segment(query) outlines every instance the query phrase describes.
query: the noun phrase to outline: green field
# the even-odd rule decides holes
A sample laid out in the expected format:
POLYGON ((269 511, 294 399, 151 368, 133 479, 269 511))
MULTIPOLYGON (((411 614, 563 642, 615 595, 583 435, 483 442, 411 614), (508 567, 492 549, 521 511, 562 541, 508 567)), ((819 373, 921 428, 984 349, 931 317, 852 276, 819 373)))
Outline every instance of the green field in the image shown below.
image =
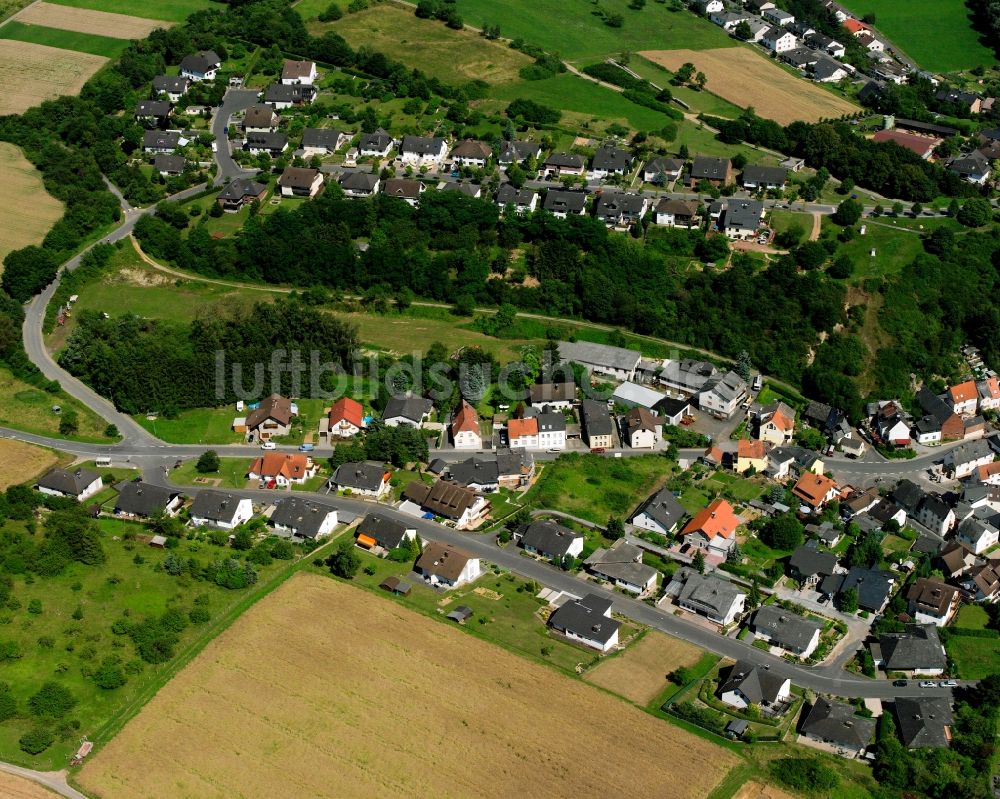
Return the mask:
POLYGON ((148 420, 145 415, 135 415, 135 420, 155 436, 167 442, 179 444, 234 444, 243 442, 244 435, 232 432, 232 421, 236 416, 243 415, 236 412, 233 406, 222 408, 201 408, 181 411, 175 419, 158 418, 148 420))
POLYGON ((627 0, 604 0, 599 7, 609 13, 621 13, 624 18, 624 26, 617 28, 607 26, 596 14, 597 4, 581 2, 568 3, 563 0, 509 0, 500 4, 489 0, 458 0, 457 7, 466 23, 477 27, 487 24, 499 24, 502 37, 513 39, 518 38, 574 61, 590 61, 628 51, 660 49, 706 49, 732 46, 733 42, 720 28, 686 10, 671 11, 661 3, 649 3, 640 11, 629 9, 627 0))
POLYGON ((92 54, 109 58, 115 58, 122 53, 130 42, 122 39, 45 27, 36 25, 28 25, 12 20, 0 28, 0 38, 7 39, 92 54))
POLYGON ((997 62, 992 50, 981 43, 979 35, 971 26, 968 9, 963 0, 934 0, 930 2, 913 2, 901 3, 894 0, 848 0, 843 4, 859 17, 874 12, 876 28, 922 67, 934 71, 946 72, 969 69, 979 65, 990 65, 997 62))
POLYGON ((145 0, 51 0, 61 5, 135 16, 172 22, 183 22, 191 13, 216 6, 211 0, 159 0, 152 2, 145 0))
POLYGON ((962 628, 973 629, 987 629, 989 622, 989 615, 985 609, 980 605, 970 604, 963 604, 960 608, 958 613, 954 622, 954 626, 962 628))
POLYGON ((220 468, 218 472, 203 475, 197 471, 196 466, 197 459, 191 459, 183 463, 181 467, 174 469, 170 472, 170 480, 179 485, 241 489, 247 485, 247 472, 252 461, 259 453, 255 450, 249 450, 246 458, 232 458, 228 457, 220 458, 220 468))
POLYGON ((946 648, 949 657, 954 661, 956 669, 956 678, 972 680, 981 679, 997 670, 997 665, 1000 661, 1000 638, 984 638, 960 636, 951 636, 946 648))
MULTIPOLYGON (((862 224, 866 225, 866 234, 841 245, 837 255, 849 256, 855 266, 851 281, 856 282, 868 277, 878 277, 898 273, 923 251, 919 228, 915 229, 917 225, 923 225, 924 230, 932 230, 938 227, 959 227, 951 218, 930 218, 918 220, 900 218, 896 220, 886 216, 876 220, 865 219, 862 224), (873 248, 876 256, 870 255, 873 248)), ((840 230, 828 217, 823 217, 823 229, 840 230)))
POLYGON ((70 408, 78 414, 78 432, 66 438, 99 443, 111 443, 116 439, 107 439, 103 434, 107 426, 107 422, 64 392, 50 393, 26 383, 13 376, 7 368, 0 368, 0 425, 42 435, 60 437, 59 429, 61 415, 53 412, 53 406, 58 405, 64 412, 70 408))

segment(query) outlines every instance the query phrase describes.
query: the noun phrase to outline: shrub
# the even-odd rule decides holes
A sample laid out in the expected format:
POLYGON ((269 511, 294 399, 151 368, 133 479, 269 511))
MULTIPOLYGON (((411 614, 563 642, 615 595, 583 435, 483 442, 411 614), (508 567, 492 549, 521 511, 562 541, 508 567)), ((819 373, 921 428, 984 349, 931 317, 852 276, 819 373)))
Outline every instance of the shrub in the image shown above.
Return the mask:
POLYGON ((34 716, 44 717, 62 718, 75 706, 76 700, 68 689, 59 683, 52 681, 48 681, 40 688, 38 692, 31 696, 28 701, 29 708, 34 716))
POLYGON ((831 769, 813 758, 803 757, 784 757, 773 761, 770 765, 771 774, 781 783, 793 789, 811 796, 821 792, 830 791, 838 785, 839 781, 837 774, 831 769))
POLYGON ((54 741, 54 735, 50 730, 41 727, 37 727, 23 734, 19 740, 20 747, 24 752, 34 755, 41 753, 51 745, 54 741))

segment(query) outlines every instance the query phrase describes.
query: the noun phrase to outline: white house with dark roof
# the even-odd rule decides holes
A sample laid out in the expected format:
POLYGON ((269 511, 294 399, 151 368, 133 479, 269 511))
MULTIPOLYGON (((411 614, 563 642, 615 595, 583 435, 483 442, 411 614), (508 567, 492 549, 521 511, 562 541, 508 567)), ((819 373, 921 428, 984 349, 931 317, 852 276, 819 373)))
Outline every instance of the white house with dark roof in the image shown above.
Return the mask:
POLYGON ((606 146, 598 149, 595 153, 588 176, 589 179, 602 179, 612 175, 623 175, 630 170, 634 157, 631 152, 611 146, 606 146))
POLYGON ((486 142, 470 139, 457 143, 452 149, 450 155, 455 165, 483 168, 492 156, 492 149, 486 142))
POLYGON ((741 591, 732 583, 712 575, 703 575, 688 567, 682 567, 674 575, 666 590, 666 597, 672 597, 680 608, 704 617, 717 624, 724 627, 736 620, 745 610, 746 594, 741 591))
POLYGON ((253 507, 250 498, 236 496, 228 492, 213 490, 203 490, 196 495, 189 512, 191 525, 196 527, 207 526, 216 527, 222 529, 232 529, 250 520, 253 515, 253 507))
POLYGON ((153 78, 153 95, 165 95, 167 99, 174 103, 178 102, 187 91, 190 85, 190 80, 182 76, 172 76, 160 75, 153 78))
POLYGON ((184 57, 180 64, 180 75, 196 82, 214 80, 221 66, 221 57, 213 51, 201 51, 184 57))
POLYGON ((945 460, 956 479, 962 479, 971 475, 980 467, 993 462, 995 453, 986 440, 982 439, 962 443, 947 452, 945 460))
POLYGON ((281 83, 285 85, 305 85, 312 86, 318 76, 318 74, 315 62, 309 61, 285 60, 282 68, 281 79, 281 83))
POLYGON ((724 374, 714 376, 707 381, 698 394, 698 406, 716 415, 728 418, 733 414, 746 397, 748 388, 746 382, 732 370, 724 374))
POLYGON ((542 149, 540 144, 531 140, 511 141, 505 140, 500 143, 498 150, 498 163, 502 165, 506 165, 523 162, 531 158, 538 159, 541 155, 542 149))
POLYGON ((390 397, 383 412, 383 424, 389 427, 395 427, 401 425, 407 425, 418 428, 422 426, 424 422, 429 420, 433 409, 433 402, 429 399, 413 395, 408 396, 396 396, 390 397))
POLYGON ((682 506, 669 489, 664 488, 650 496, 638 509, 629 522, 637 527, 667 536, 671 535, 676 532, 682 520, 688 515, 686 509, 682 506))
POLYGON ((836 747, 838 753, 852 758, 861 755, 866 750, 874 735, 876 723, 875 719, 856 715, 854 705, 832 701, 822 697, 817 699, 804 718, 800 730, 802 736, 836 747))
POLYGON ((586 192, 560 189, 547 189, 543 203, 543 209, 551 213, 558 218, 565 218, 570 215, 581 215, 585 214, 587 196, 586 192))
POLYGON ((517 214, 531 213, 536 210, 538 203, 538 192, 526 188, 518 189, 508 183, 503 183, 497 191, 496 204, 502 208, 512 206, 517 214))
POLYGON ((823 627, 822 623, 774 605, 766 605, 758 609, 755 613, 749 627, 756 637, 801 659, 808 658, 818 646, 823 627))
POLYGON ((350 137, 341 131, 330 128, 304 128, 302 136, 302 157, 307 159, 316 156, 332 155, 349 141, 350 137))
POLYGON ((337 491, 348 491, 353 494, 379 499, 389 492, 390 488, 389 484, 390 472, 381 464, 370 461, 345 463, 338 467, 327 483, 329 489, 337 491))
POLYGON ((387 552, 402 547, 404 543, 416 540, 416 528, 412 527, 407 523, 378 512, 371 512, 366 515, 355 530, 355 536, 358 544, 368 549, 379 548, 387 552))
POLYGON ((722 217, 722 228, 727 238, 734 240, 749 240, 755 237, 762 224, 765 211, 763 203, 756 200, 744 200, 728 199, 722 217))
POLYGON ((130 518, 149 518, 156 515, 175 516, 185 502, 183 496, 179 491, 140 481, 124 482, 117 487, 119 491, 114 510, 115 515, 130 518))
POLYGON ((340 185, 347 197, 369 197, 377 193, 381 185, 381 179, 378 174, 357 170, 343 174, 340 181, 340 185))
POLYGON ((408 164, 416 166, 440 166, 448 154, 448 145, 445 139, 437 137, 408 136, 403 137, 400 147, 400 161, 404 164, 408 164))
POLYGON ((569 640, 604 653, 617 646, 620 623, 611 618, 612 600, 590 593, 581 599, 569 601, 553 612, 549 619, 549 627, 569 640))
POLYGON ((103 486, 103 480, 100 474, 88 469, 79 468, 72 470, 53 468, 40 477, 35 484, 35 488, 42 494, 67 498, 73 498, 79 501, 85 500, 99 492, 103 486))
POLYGON ((642 354, 635 350, 583 341, 571 342, 560 341, 558 347, 561 363, 578 363, 594 372, 625 380, 633 380, 642 354))
POLYGON ((882 634, 877 641, 869 646, 876 666, 888 671, 900 671, 907 672, 915 676, 940 676, 947 666, 947 657, 935 624, 920 625, 911 624, 906 626, 904 632, 882 634))
POLYGON ((386 157, 392 149, 395 143, 393 137, 384 130, 380 129, 373 133, 367 134, 362 134, 359 141, 358 152, 361 157, 386 157))
POLYGON ((562 560, 567 557, 577 558, 582 554, 584 543, 584 536, 552 520, 537 520, 530 523, 520 535, 519 543, 525 551, 549 559, 562 560))
POLYGON ((792 697, 790 679, 779 676, 760 666, 741 660, 734 665, 725 680, 721 682, 718 692, 719 697, 724 703, 739 709, 744 709, 752 705, 768 710, 779 707, 789 702, 792 697))
POLYGON ((767 49, 777 53, 782 53, 794 49, 797 45, 798 41, 794 34, 779 26, 774 26, 766 31, 761 39, 761 44, 767 49))
POLYGON ((584 562, 585 568, 594 576, 612 583, 615 587, 636 595, 642 597, 655 593, 659 572, 651 566, 642 563, 643 552, 640 548, 628 543, 623 539, 619 539, 609 549, 599 548, 584 562))
POLYGON ((335 508, 304 497, 292 495, 280 499, 276 502, 268 519, 268 525, 277 535, 286 535, 294 540, 317 540, 330 536, 338 522, 338 512, 335 508))
POLYGON ((782 167, 776 167, 748 164, 744 168, 742 175, 742 185, 748 189, 777 189, 783 187, 787 179, 787 170, 782 167))
POLYGON ((660 156, 649 160, 643 167, 643 180, 648 183, 665 184, 679 178, 684 168, 684 161, 680 159, 660 156))

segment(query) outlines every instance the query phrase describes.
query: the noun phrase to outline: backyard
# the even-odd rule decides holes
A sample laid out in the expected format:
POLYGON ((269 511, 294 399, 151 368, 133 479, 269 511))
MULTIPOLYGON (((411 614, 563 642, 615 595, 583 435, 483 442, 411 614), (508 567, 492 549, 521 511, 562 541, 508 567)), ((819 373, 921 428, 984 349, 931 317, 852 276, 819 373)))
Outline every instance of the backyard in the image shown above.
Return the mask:
POLYGON ((989 627, 989 615, 982 606, 965 604, 961 607, 953 626, 946 629, 943 637, 949 659, 954 662, 955 668, 953 676, 963 679, 972 680, 980 679, 997 671, 997 664, 1000 660, 1000 633, 989 627))

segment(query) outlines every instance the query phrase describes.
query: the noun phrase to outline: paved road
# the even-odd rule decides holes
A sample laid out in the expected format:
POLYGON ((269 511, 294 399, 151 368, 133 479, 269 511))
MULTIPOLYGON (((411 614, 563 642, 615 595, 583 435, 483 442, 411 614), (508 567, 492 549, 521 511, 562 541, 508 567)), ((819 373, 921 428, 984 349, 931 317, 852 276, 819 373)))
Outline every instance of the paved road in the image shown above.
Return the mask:
POLYGON ((32 770, 7 763, 0 762, 0 770, 35 782, 68 799, 88 799, 85 795, 70 786, 66 781, 67 771, 49 772, 32 770))
POLYGON ((231 89, 226 92, 222 104, 214 111, 211 127, 217 146, 214 158, 219 168, 213 184, 219 186, 237 177, 251 177, 256 174, 256 170, 250 171, 245 170, 233 160, 230 152, 228 135, 226 129, 233 114, 242 111, 258 102, 259 96, 257 91, 241 89, 231 89))

